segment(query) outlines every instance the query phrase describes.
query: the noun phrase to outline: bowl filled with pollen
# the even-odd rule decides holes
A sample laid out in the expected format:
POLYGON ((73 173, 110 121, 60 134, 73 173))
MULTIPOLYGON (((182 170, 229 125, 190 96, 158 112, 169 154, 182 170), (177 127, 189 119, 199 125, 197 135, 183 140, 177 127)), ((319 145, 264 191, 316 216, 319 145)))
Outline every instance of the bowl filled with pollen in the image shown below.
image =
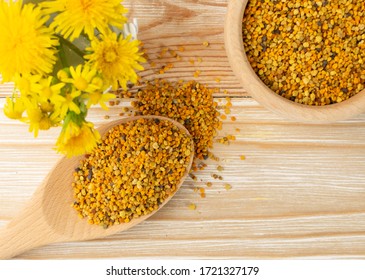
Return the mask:
POLYGON ((357 4, 343 5, 334 1, 291 1, 243 0, 229 0, 225 22, 225 46, 231 68, 243 87, 256 101, 269 110, 289 120, 306 123, 329 123, 352 118, 364 112, 365 106, 365 16, 360 17, 365 1, 361 1, 357 4))

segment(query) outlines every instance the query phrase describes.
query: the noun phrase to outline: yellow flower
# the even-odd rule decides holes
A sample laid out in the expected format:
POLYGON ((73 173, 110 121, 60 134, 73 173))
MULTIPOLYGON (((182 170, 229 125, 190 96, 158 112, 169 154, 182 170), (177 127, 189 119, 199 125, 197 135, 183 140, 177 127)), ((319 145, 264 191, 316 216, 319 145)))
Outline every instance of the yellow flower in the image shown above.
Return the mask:
POLYGON ((107 102, 111 99, 115 98, 116 97, 115 94, 107 93, 103 93, 100 91, 95 91, 95 92, 85 95, 84 97, 88 98, 87 108, 89 108, 93 105, 99 104, 104 110, 108 110, 110 109, 106 106, 105 102, 107 102))
POLYGON ((108 35, 102 35, 100 40, 96 38, 91 41, 91 47, 87 48, 86 50, 92 53, 85 56, 85 59, 89 60, 92 65, 98 70, 113 88, 115 90, 119 87, 118 83, 125 89, 128 81, 136 83, 138 77, 134 70, 143 70, 143 67, 138 63, 145 62, 145 59, 141 56, 143 55, 139 50, 140 42, 137 40, 131 41, 130 36, 124 39, 121 35, 118 40, 116 33, 111 33, 108 35))
POLYGON ((14 76, 14 80, 15 86, 20 92, 22 97, 32 97, 34 98, 37 93, 41 88, 39 84, 39 80, 40 81, 42 77, 39 75, 23 75, 17 74, 14 76))
POLYGON ((69 77, 68 72, 66 72, 66 71, 62 69, 63 70, 59 70, 57 73, 57 78, 62 82, 66 81, 69 77))
POLYGON ((40 4, 45 8, 46 13, 50 14, 57 13, 51 26, 58 33, 72 41, 80 36, 81 32, 86 33, 90 39, 94 37, 95 28, 101 33, 105 33, 111 25, 122 28, 127 19, 122 14, 128 12, 122 5, 120 0, 54 0, 52 1, 46 1, 40 4))
POLYGON ((53 79, 52 75, 48 77, 40 80, 39 82, 39 86, 37 92, 39 95, 40 102, 44 103, 48 103, 49 101, 54 104, 54 105, 59 106, 65 102, 65 98, 61 95, 61 90, 64 86, 66 84, 62 83, 52 84, 53 79))
POLYGON ((60 111, 58 110, 52 110, 54 111, 50 112, 49 118, 52 124, 52 126, 61 126, 63 119, 64 118, 60 116, 60 111))
POLYGON ((71 92, 66 94, 65 100, 60 104, 59 108, 57 108, 57 114, 62 118, 70 111, 77 113, 75 114, 80 114, 80 112, 81 112, 79 107, 74 101, 74 99, 80 96, 81 92, 79 91, 73 91, 71 92))
POLYGON ((29 132, 34 132, 34 137, 36 137, 38 136, 38 132, 40 128, 40 123, 42 119, 44 116, 40 108, 36 106, 30 106, 32 107, 28 107, 26 111, 27 115, 27 117, 26 122, 29 123, 29 132))
POLYGON ((11 81, 16 73, 25 74, 38 74, 50 73, 56 60, 56 50, 55 48, 58 44, 58 40, 52 35, 52 31, 45 24, 49 17, 43 16, 40 8, 36 8, 33 4, 27 4, 22 7, 22 0, 16 1, 12 0, 8 1, 0 0, 0 72, 3 77, 3 81, 11 81))
POLYGON ((69 157, 89 153, 96 147, 97 143, 100 139, 100 135, 98 131, 94 129, 93 124, 88 122, 84 122, 79 126, 71 120, 64 126, 58 139, 56 145, 58 152, 65 154, 69 157))
POLYGON ((40 108, 43 113, 49 113, 53 112, 55 107, 53 106, 55 105, 47 101, 46 101, 39 103, 40 108))
POLYGON ((76 89, 81 91, 88 92, 92 92, 99 89, 99 88, 96 84, 92 83, 92 81, 96 75, 97 73, 96 69, 91 69, 89 65, 88 64, 84 65, 79 64, 76 68, 76 69, 72 66, 69 68, 72 78, 66 79, 65 81, 74 85, 76 89))
POLYGON ((44 114, 41 119, 39 123, 39 129, 42 130, 47 130, 51 128, 51 127, 55 125, 54 124, 52 120, 49 116, 48 114, 44 114))
POLYGON ((22 116, 26 108, 24 103, 21 98, 20 98, 16 95, 15 94, 12 98, 8 97, 6 98, 6 102, 4 105, 4 113, 8 118, 13 119, 22 120, 23 117, 22 116))

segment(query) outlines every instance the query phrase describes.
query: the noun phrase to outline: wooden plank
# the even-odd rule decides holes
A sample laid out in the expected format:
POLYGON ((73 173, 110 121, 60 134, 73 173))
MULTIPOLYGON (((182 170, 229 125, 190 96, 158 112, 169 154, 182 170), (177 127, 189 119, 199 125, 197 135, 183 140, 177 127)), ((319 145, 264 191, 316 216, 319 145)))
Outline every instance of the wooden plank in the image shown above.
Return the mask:
MULTIPOLYGON (((286 120, 264 109, 241 88, 229 67, 223 44, 223 22, 227 0, 188 1, 184 0, 149 1, 143 0, 125 1, 131 16, 138 18, 140 25, 140 36, 150 60, 157 65, 146 64, 146 70, 141 73, 143 79, 165 78, 191 80, 196 70, 201 71, 198 81, 221 89, 215 100, 220 103, 222 112, 226 96, 232 96, 231 115, 237 117, 236 121, 226 120, 218 137, 231 134, 237 137, 230 145, 214 144, 213 153, 221 159, 218 163, 209 159, 207 169, 196 173, 198 180, 188 179, 181 190, 165 208, 149 220, 126 232, 115 235, 103 240, 73 243, 55 244, 33 250, 18 257, 28 259, 105 258, 266 258, 365 258, 365 115, 329 125, 305 125, 286 120), (180 45, 185 47, 180 60, 168 54, 162 58, 158 58, 163 48, 178 51, 180 45), (164 64, 173 63, 174 67, 162 75, 155 74, 164 64), (202 198, 195 190, 198 186, 206 188, 206 198, 202 198), (197 204, 197 211, 188 210, 189 203, 197 204), (214 173, 223 176, 222 182, 211 177, 214 173), (232 184, 232 189, 228 191, 223 187, 225 183, 232 184), (224 166, 224 172, 217 171, 217 165, 224 166), (209 48, 202 45, 204 41, 210 42, 209 48), (213 187, 206 187, 207 182, 213 182, 213 187), (241 160, 239 155, 245 155, 247 160, 241 160), (224 94, 225 88, 230 94, 224 94)), ((60 157, 52 148, 60 130, 55 129, 41 133, 36 140, 29 132, 26 125, 8 119, 0 112, 0 226, 4 226, 26 202, 60 157)), ((123 107, 130 107, 130 100, 124 98, 120 105, 112 107, 107 113, 98 107, 90 111, 89 118, 98 125, 118 118, 123 107)), ((5 98, 12 89, 10 85, 0 85, 0 110, 4 106, 5 98)))

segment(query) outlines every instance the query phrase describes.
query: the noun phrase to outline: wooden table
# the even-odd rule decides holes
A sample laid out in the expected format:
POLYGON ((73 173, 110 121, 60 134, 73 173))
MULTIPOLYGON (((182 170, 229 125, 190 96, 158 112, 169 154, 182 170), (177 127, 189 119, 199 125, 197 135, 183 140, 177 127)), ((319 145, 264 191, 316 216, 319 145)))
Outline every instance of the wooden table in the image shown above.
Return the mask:
MULTIPOLYGON (((238 138, 229 145, 215 144, 213 151, 221 160, 224 171, 218 173, 216 161, 208 161, 208 169, 197 173, 198 182, 188 179, 181 190, 168 205, 151 219, 130 230, 102 240, 74 243, 56 244, 32 250, 18 257, 24 259, 113 258, 310 258, 365 258, 365 114, 350 120, 329 125, 309 125, 290 122, 268 111, 248 96, 239 84, 230 69, 225 53, 223 39, 223 26, 227 0, 194 1, 190 0, 125 0, 124 4, 130 9, 129 18, 138 18, 140 26, 139 38, 143 41, 153 66, 146 64, 146 70, 140 74, 145 80, 160 77, 171 79, 197 80, 212 87, 219 87, 222 91, 215 96, 224 105, 227 90, 233 102, 232 114, 238 121, 226 120, 220 135, 234 134, 238 138), (185 46, 185 51, 179 53, 182 59, 178 60, 167 53, 163 58, 156 58, 164 48, 177 51, 180 46, 185 46), (213 182, 213 186, 206 189, 206 199, 194 191, 194 187, 204 187, 207 181, 213 182), (156 74, 160 68, 172 62, 174 67, 162 75, 156 74), (223 176, 223 181, 215 180, 210 176, 216 172, 223 176), (196 211, 187 209, 190 203, 196 203, 196 211), (232 184, 232 189, 228 191, 223 187, 225 183, 232 184), (198 69, 201 75, 195 79, 194 74, 198 69), (205 41, 210 42, 208 47, 202 46, 205 41), (241 160, 239 155, 245 155, 247 160, 241 160)), ((0 121, 0 227, 4 226, 23 206, 60 157, 52 148, 60 130, 56 129, 44 132, 36 139, 28 132, 26 125, 5 118, 1 109, 0 121)), ((123 99, 120 105, 112 107, 108 113, 97 108, 91 110, 89 119, 97 124, 119 118, 122 107, 130 106, 130 100, 123 99), (109 115, 111 119, 105 120, 104 115, 109 115)), ((11 91, 12 85, 0 85, 0 107, 3 108, 5 98, 11 91)))

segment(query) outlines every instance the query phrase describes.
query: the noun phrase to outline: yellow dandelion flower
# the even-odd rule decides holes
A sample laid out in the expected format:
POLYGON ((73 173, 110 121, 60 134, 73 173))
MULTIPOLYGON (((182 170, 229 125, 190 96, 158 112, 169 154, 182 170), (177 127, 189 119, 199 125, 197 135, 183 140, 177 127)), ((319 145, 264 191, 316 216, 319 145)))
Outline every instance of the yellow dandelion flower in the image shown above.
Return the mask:
POLYGON ((92 83, 92 81, 96 75, 97 73, 96 69, 91 69, 89 65, 88 64, 84 65, 79 64, 76 68, 76 69, 72 66, 68 69, 70 70, 71 78, 65 80, 66 82, 71 83, 73 84, 76 89, 81 91, 88 92, 92 92, 99 89, 98 85, 92 83))
POLYGON ((6 102, 4 105, 4 113, 8 118, 13 119, 22 120, 23 116, 23 114, 26 108, 24 103, 20 97, 16 95, 13 95, 12 98, 8 97, 6 98, 6 102))
POLYGON ((60 106, 55 109, 57 110, 56 115, 58 115, 62 118, 70 111, 77 113, 75 114, 80 114, 81 112, 80 108, 79 107, 75 102, 76 101, 75 99, 81 95, 81 92, 79 91, 73 91, 69 93, 66 93, 66 96, 64 100, 61 104, 57 104, 60 106))
POLYGON ((3 81, 11 81, 16 73, 25 74, 38 74, 50 73, 56 60, 56 47, 59 41, 52 35, 52 31, 45 24, 49 17, 43 15, 40 8, 36 7, 32 4, 27 4, 23 6, 21 0, 17 1, 11 0, 7 2, 1 0, 0 5, 0 72, 3 77, 3 81))
POLYGON ((139 52, 139 48, 140 42, 137 40, 131 41, 129 36, 124 39, 121 35, 119 39, 115 33, 110 33, 108 36, 102 35, 100 40, 96 38, 91 41, 91 47, 85 49, 91 53, 84 57, 102 74, 104 78, 113 88, 115 90, 121 85, 125 90, 128 80, 135 84, 138 78, 135 70, 144 70, 140 63, 145 62, 141 52, 139 52))
POLYGON ((95 148, 97 144, 100 139, 100 135, 98 131, 94 129, 93 124, 88 122, 84 122, 79 126, 71 120, 66 123, 57 141, 56 146, 57 151, 61 153, 65 154, 69 157, 89 153, 95 148))
POLYGON ((123 15, 128 11, 122 5, 120 0, 54 0, 52 1, 46 1, 40 4, 45 10, 46 13, 50 14, 57 13, 51 26, 58 33, 72 41, 80 36, 82 32, 86 33, 90 38, 94 38, 95 29, 102 33, 106 33, 110 25, 122 28, 127 19, 123 15))

